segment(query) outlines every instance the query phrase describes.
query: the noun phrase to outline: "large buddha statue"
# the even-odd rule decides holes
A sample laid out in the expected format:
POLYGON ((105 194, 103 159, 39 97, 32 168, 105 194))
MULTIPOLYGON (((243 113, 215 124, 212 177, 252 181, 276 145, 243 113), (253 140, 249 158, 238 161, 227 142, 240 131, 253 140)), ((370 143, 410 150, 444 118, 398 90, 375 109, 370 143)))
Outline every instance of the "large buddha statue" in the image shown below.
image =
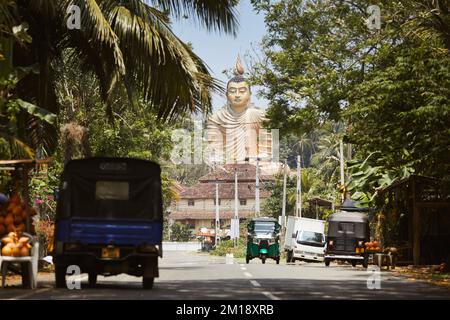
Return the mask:
POLYGON ((263 171, 268 174, 272 174, 278 171, 279 166, 271 161, 273 156, 272 151, 272 134, 261 127, 265 118, 265 112, 255 106, 251 102, 251 89, 248 83, 244 77, 244 70, 238 57, 235 70, 235 76, 227 83, 227 104, 209 117, 207 128, 208 143, 210 150, 210 154, 218 161, 226 163, 245 163, 248 157, 250 163, 255 163, 257 156, 262 158, 260 164, 263 171))

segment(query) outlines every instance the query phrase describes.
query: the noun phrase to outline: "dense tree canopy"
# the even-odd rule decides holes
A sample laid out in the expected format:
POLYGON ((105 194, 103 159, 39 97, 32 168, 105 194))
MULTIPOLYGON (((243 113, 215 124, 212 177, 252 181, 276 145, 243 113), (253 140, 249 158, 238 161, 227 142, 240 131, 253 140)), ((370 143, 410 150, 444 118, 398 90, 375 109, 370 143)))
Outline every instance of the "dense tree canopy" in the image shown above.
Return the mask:
MULTIPOLYGON (((182 42, 171 30, 171 18, 188 17, 208 29, 234 34, 237 27, 235 8, 237 0, 206 1, 202 0, 147 0, 12 0, 1 3, 0 18, 1 64, 17 68, 35 68, 16 80, 12 92, 24 101, 57 115, 60 110, 55 89, 56 69, 63 59, 71 68, 95 75, 98 85, 101 100, 107 105, 106 113, 112 120, 113 116, 111 106, 114 93, 124 88, 129 100, 127 105, 137 105, 140 99, 146 100, 147 112, 152 112, 160 120, 172 119, 180 115, 201 110, 208 111, 211 106, 211 91, 221 90, 219 83, 210 76, 207 67, 188 45, 182 42), (68 22, 76 21, 78 12, 72 8, 75 4, 80 10, 80 27, 68 28, 68 22)), ((56 145, 57 130, 53 124, 36 120, 36 114, 29 115, 30 105, 20 104, 12 111, 17 121, 15 137, 34 149, 40 146, 50 153, 56 145)), ((0 66, 2 78, 8 78, 12 71, 0 66)), ((2 104, 0 112, 6 118, 6 104, 2 104)))
MULTIPOLYGON (((254 7, 265 13, 268 33, 262 44, 267 61, 255 65, 254 81, 267 89, 262 93, 270 102, 268 113, 271 127, 281 128, 283 133, 294 133, 298 136, 315 130, 329 121, 345 123, 345 141, 353 145, 355 162, 366 165, 376 168, 376 183, 371 186, 372 190, 380 186, 382 176, 388 174, 391 180, 412 173, 443 177, 450 176, 450 94, 449 90, 450 62, 449 46, 450 24, 450 1, 378 1, 381 11, 381 29, 370 29, 367 24, 369 1, 311 0, 283 0, 275 2, 253 0, 254 7)), ((354 168, 356 173, 362 171, 354 168)))

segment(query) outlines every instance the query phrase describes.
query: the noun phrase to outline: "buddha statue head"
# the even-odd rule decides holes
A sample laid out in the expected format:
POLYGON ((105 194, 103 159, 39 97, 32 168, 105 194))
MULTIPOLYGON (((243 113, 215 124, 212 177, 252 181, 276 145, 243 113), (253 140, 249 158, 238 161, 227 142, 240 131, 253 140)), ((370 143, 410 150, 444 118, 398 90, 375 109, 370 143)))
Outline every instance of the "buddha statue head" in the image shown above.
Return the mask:
POLYGON ((243 75, 245 71, 238 56, 235 69, 235 76, 228 82, 227 87, 227 97, 229 104, 233 110, 239 113, 245 111, 250 102, 251 96, 251 90, 249 85, 247 81, 243 75))

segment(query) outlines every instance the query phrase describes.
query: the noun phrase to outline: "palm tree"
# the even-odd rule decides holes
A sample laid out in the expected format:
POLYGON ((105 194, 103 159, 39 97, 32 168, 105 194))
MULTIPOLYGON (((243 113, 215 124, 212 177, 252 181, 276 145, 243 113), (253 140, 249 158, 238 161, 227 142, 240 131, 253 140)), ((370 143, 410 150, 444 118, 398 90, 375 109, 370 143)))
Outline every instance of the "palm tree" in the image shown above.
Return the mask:
MULTIPOLYGON (((211 90, 221 90, 220 84, 210 76, 207 67, 197 55, 170 30, 170 18, 178 18, 188 15, 208 29, 235 34, 237 26, 235 10, 238 0, 145 0, 16 0, 17 10, 13 15, 13 7, 2 4, 1 10, 5 17, 17 16, 19 23, 26 22, 29 26, 29 34, 34 41, 26 46, 14 46, 14 66, 21 67, 37 64, 40 72, 29 74, 19 82, 16 91, 22 99, 36 104, 55 114, 59 111, 55 90, 55 63, 62 60, 62 56, 72 67, 94 75, 98 78, 102 100, 107 104, 107 113, 112 119, 111 97, 119 86, 124 86, 132 106, 141 98, 148 102, 150 112, 154 112, 163 121, 175 119, 178 115, 201 110, 208 112, 211 108, 211 90), (71 9, 74 4, 80 8, 81 29, 67 29, 67 21, 71 16, 71 9)), ((56 129, 50 125, 38 121, 26 115, 22 122, 28 133, 33 132, 36 139, 50 138, 43 142, 50 151, 55 144, 56 129), (43 131, 52 133, 42 136, 43 131)))
POLYGON ((318 168, 318 174, 322 177, 324 181, 330 182, 337 181, 339 176, 340 160, 340 142, 342 138, 344 130, 343 124, 339 123, 335 123, 331 124, 326 124, 320 133, 320 137, 318 145, 318 152, 313 155, 312 160, 312 165, 318 168))

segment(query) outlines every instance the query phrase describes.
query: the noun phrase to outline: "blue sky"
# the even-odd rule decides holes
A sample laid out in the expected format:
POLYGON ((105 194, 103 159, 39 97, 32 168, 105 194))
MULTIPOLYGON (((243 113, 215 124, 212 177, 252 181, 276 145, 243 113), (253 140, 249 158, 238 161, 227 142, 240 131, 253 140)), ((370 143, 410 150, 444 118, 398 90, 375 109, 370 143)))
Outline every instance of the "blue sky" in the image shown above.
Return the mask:
MULTIPOLYGON (((173 30, 176 35, 185 42, 191 42, 193 46, 195 53, 201 57, 209 67, 213 76, 226 83, 228 79, 222 72, 227 69, 234 67, 238 53, 243 57, 247 52, 251 52, 252 44, 256 47, 264 35, 265 29, 264 18, 262 14, 258 15, 253 9, 249 0, 242 0, 237 8, 238 14, 238 18, 240 26, 236 37, 215 32, 209 32, 191 20, 187 19, 183 19, 180 21, 174 21, 173 26, 173 30)), ((214 110, 216 110, 224 105, 226 101, 225 96, 213 95, 213 102, 214 110)), ((256 97, 257 88, 254 88, 252 101, 259 107, 265 109, 268 102, 263 99, 256 97)))

